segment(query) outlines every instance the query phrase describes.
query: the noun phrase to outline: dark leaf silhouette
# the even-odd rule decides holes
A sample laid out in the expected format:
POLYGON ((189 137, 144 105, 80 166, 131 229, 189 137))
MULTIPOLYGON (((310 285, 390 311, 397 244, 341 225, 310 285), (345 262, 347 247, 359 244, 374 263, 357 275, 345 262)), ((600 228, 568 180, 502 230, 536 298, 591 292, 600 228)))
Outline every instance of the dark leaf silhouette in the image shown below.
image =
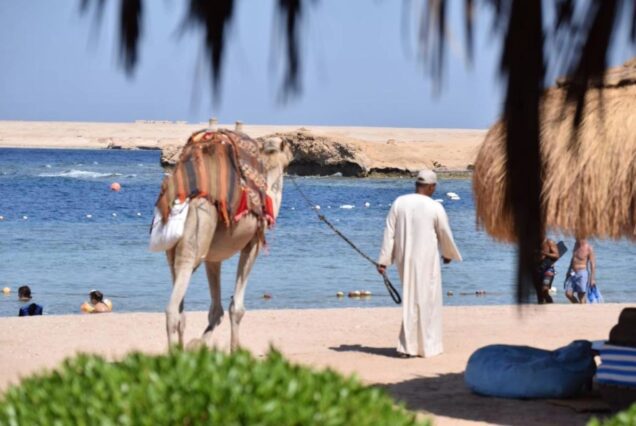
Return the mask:
POLYGON ((141 0, 122 0, 120 14, 120 50, 123 64, 125 69, 128 73, 132 73, 134 69, 138 59, 137 51, 139 38, 141 33, 141 27, 142 7, 141 0))

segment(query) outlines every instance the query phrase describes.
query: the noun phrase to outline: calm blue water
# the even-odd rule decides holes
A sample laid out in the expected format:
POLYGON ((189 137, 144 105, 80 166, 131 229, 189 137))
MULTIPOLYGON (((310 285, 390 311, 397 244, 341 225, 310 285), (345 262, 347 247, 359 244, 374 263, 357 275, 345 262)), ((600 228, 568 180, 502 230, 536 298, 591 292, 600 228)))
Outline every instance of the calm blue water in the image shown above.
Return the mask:
MULTIPOLYGON (((0 214, 5 218, 0 223, 0 287, 9 286, 14 291, 8 296, 0 296, 0 316, 15 316, 20 305, 16 293, 19 285, 30 284, 36 302, 44 305, 46 314, 77 313, 89 290, 98 289, 113 300, 116 311, 162 311, 170 295, 169 271, 163 254, 147 252, 148 230, 163 171, 159 165, 159 152, 145 151, 35 150, 0 149, 0 214), (111 192, 108 185, 116 180, 124 187, 120 193, 111 192)), ((251 275, 246 298, 247 309, 394 306, 374 268, 316 219, 287 179, 278 227, 268 235, 269 253, 260 256, 251 275), (356 290, 372 290, 374 294, 369 300, 336 299, 335 292, 346 291, 356 290), (261 297, 266 292, 274 296, 269 301, 261 297)), ((444 267, 444 289, 454 291, 454 296, 444 296, 447 305, 513 304, 514 247, 494 242, 476 227, 470 180, 441 180, 436 196, 443 198, 457 242, 465 261, 444 267), (444 194, 449 191, 457 192, 462 200, 452 202, 444 194), (474 295, 476 290, 486 290, 488 295, 480 298, 474 295)), ((412 191, 411 180, 396 179, 296 178, 298 182, 335 225, 375 259, 379 248, 386 214, 394 197, 412 191), (344 204, 356 205, 354 209, 341 209, 344 204)), ((633 276, 636 245, 623 242, 595 242, 599 267, 598 282, 607 301, 623 302, 636 300, 633 276)), ((206 310, 210 300, 203 269, 195 273, 186 297, 186 310, 206 310)), ((223 264, 223 299, 226 306, 233 287, 236 258, 223 264)), ((557 264, 558 275, 554 282, 559 290, 556 301, 566 303, 560 288, 569 259, 568 255, 557 264)), ((397 286, 399 282, 393 269, 391 278, 397 286)))

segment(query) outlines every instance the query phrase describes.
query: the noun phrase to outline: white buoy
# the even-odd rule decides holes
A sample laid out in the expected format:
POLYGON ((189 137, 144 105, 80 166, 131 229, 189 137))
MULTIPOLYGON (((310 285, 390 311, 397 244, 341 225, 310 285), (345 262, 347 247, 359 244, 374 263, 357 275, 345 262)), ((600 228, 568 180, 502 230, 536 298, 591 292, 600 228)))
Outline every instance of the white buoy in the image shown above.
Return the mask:
POLYGON ((143 215, 139 212, 138 211, 136 215, 138 216, 142 216, 143 215))
POLYGON ((295 207, 291 207, 291 210, 295 210, 295 207))
POLYGON ((448 192, 445 194, 449 197, 456 197, 459 195, 454 192, 448 192))
POLYGON ((320 210, 321 209, 320 205, 315 205, 315 207, 314 207, 316 210, 320 210))
POLYGON ((112 213, 113 218, 114 217, 117 217, 117 213, 112 213))
POLYGON ((27 220, 28 218, 29 217, 25 215, 23 216, 22 217, 23 220, 27 220))
POLYGON ((0 215, 0 221, 3 221, 4 220, 4 216, 0 215))
POLYGON ((364 205, 367 209, 368 208, 370 207, 370 203, 369 202, 365 202, 364 205))
POLYGON ((345 204, 340 206, 341 209, 352 209, 356 206, 348 204, 345 204))
POLYGON ((329 205, 326 207, 329 209, 331 209, 331 206, 329 205))
POLYGON ((86 218, 89 219, 93 218, 92 217, 92 215, 90 214, 86 214, 86 218))

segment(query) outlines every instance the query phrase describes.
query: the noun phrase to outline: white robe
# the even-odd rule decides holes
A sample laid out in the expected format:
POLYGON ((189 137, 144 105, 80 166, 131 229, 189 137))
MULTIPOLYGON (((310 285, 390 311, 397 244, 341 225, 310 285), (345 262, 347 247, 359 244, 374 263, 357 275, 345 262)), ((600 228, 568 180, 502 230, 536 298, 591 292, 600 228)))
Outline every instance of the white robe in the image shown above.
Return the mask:
POLYGON ((426 357, 430 357, 443 352, 442 333, 442 296, 440 258, 440 254, 446 258, 461 261, 461 256, 455 244, 445 211, 441 204, 427 196, 415 193, 398 197, 393 204, 387 217, 382 248, 377 263, 387 266, 395 262, 402 283, 403 317, 397 350, 402 353, 426 357))

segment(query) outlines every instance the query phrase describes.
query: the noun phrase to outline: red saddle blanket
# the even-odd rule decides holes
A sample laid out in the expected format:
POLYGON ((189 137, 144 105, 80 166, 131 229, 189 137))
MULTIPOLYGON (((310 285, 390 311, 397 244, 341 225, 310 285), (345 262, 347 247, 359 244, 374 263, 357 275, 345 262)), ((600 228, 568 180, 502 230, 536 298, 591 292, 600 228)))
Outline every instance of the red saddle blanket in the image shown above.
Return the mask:
POLYGON ((187 198, 204 197, 215 205, 223 221, 228 226, 248 213, 267 220, 270 226, 273 222, 272 202, 266 194, 267 185, 264 167, 260 159, 260 147, 258 143, 244 134, 227 130, 210 131, 202 130, 192 134, 186 144, 172 173, 164 178, 156 205, 161 213, 163 221, 167 220, 173 202, 178 198, 182 203, 187 198))

